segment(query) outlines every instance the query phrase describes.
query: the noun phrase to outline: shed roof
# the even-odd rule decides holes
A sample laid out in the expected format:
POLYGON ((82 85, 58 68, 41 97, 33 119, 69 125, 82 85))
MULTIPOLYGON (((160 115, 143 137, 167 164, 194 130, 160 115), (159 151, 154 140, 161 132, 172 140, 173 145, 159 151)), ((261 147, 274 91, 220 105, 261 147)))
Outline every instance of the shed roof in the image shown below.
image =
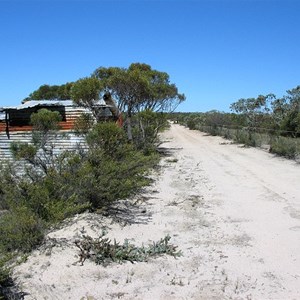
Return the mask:
MULTIPOLYGON (((3 107, 0 108, 0 114, 1 116, 1 111, 14 110, 19 110, 31 108, 41 106, 66 106, 64 107, 78 106, 71 100, 30 100, 32 101, 27 101, 24 103, 17 106, 13 106, 3 107)), ((106 106, 108 107, 104 101, 104 100, 100 99, 96 104, 96 106, 106 106)))

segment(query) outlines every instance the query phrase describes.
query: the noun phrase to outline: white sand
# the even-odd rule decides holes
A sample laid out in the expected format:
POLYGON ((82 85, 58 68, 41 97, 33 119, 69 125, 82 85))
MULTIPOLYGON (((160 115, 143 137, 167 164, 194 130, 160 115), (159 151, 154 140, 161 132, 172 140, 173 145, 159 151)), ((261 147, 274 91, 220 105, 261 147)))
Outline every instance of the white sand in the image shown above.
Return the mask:
MULTIPOLYGON (((208 299, 300 299, 300 164, 280 158, 258 149, 240 147, 218 137, 212 137, 196 131, 190 131, 178 125, 172 125, 171 129, 162 136, 167 142, 163 146, 171 150, 173 154, 162 161, 162 168, 156 176, 156 183, 137 199, 137 206, 128 206, 128 215, 120 213, 121 222, 117 223, 108 218, 90 214, 84 214, 73 219, 61 229, 49 233, 46 245, 32 254, 26 262, 16 268, 15 276, 23 289, 28 294, 24 299, 208 299), (178 258, 164 256, 153 259, 146 263, 135 263, 113 264, 107 267, 99 266, 88 260, 82 266, 76 264, 78 252, 73 240, 83 231, 93 236, 98 236, 103 225, 108 227, 108 236, 121 242, 128 237, 135 245, 158 240, 168 234, 172 237, 171 243, 178 245, 184 256, 178 258)), ((121 207, 126 209, 126 201, 121 207)))

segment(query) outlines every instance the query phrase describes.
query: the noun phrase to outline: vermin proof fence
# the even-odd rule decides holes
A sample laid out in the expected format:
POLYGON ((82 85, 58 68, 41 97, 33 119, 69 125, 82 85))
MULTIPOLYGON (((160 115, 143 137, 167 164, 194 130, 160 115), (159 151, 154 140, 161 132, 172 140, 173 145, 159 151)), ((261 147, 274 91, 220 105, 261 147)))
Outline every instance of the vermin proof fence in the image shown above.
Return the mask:
POLYGON ((269 150, 272 153, 292 159, 300 159, 300 139, 292 132, 280 130, 275 130, 257 127, 253 128, 237 126, 223 125, 218 125, 218 124, 209 126, 205 125, 197 124, 196 127, 197 130, 213 135, 221 136, 225 138, 244 145, 254 147, 258 147, 269 150))

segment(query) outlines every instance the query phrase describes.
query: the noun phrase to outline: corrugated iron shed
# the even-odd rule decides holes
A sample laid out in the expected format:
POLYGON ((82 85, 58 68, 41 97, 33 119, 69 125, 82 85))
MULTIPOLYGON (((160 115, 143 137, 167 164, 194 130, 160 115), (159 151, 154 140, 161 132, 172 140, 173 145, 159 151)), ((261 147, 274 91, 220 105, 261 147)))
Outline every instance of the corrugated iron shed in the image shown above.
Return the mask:
MULTIPOLYGON (((85 147, 84 139, 79 137, 74 134, 74 125, 77 118, 84 113, 92 113, 87 109, 77 105, 71 100, 37 100, 32 101, 28 101, 20 105, 0 108, 0 160, 5 159, 11 159, 10 146, 11 142, 15 141, 30 143, 32 135, 32 127, 30 123, 30 117, 33 112, 37 112, 40 108, 45 108, 60 112, 62 116, 62 120, 59 124, 62 131, 68 135, 66 139, 64 134, 55 141, 55 148, 59 151, 74 149, 79 146, 84 148, 85 147)), ((103 110, 103 118, 109 117, 111 106, 105 104, 104 100, 101 100, 95 105, 103 110)))
MULTIPOLYGON (((88 109, 81 106, 76 105, 72 100, 33 100, 17 106, 10 106, 1 108, 0 112, 4 113, 0 127, 0 131, 4 132, 4 127, 7 132, 18 131, 29 131, 33 128, 30 123, 30 117, 32 113, 37 112, 40 108, 45 108, 49 109, 53 111, 57 111, 61 114, 62 118, 62 122, 60 124, 62 130, 70 130, 74 127, 74 123, 78 116, 84 113, 92 113, 88 109)), ((101 115, 104 119, 112 116, 111 110, 111 106, 107 104, 102 100, 96 102, 94 106, 101 109, 101 115)))

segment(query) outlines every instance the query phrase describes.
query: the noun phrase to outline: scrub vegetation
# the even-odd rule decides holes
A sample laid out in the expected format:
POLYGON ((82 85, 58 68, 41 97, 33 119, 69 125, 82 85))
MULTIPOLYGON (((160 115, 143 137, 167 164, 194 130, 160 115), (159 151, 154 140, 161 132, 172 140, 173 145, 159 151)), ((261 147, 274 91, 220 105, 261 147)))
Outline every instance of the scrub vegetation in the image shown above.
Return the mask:
MULTIPOLYGON (((55 99, 65 99, 70 97, 77 103, 93 110, 95 103, 101 95, 112 94, 116 100, 119 108, 123 113, 124 123, 123 128, 112 122, 101 122, 97 117, 97 111, 93 111, 94 121, 84 115, 79 119, 76 129, 77 133, 84 136, 88 147, 87 151, 76 150, 57 153, 54 142, 59 132, 60 115, 56 112, 42 109, 30 116, 33 127, 31 143, 15 142, 11 144, 11 151, 14 157, 14 162, 1 162, 0 169, 0 300, 9 297, 12 283, 9 266, 13 266, 14 258, 29 253, 41 244, 48 230, 66 218, 87 210, 100 213, 104 207, 109 207, 114 201, 132 196, 150 183, 148 172, 157 165, 159 158, 157 148, 159 144, 158 133, 168 126, 165 113, 170 111, 185 99, 184 94, 179 94, 175 85, 170 83, 168 74, 154 70, 149 65, 136 63, 131 65, 128 69, 116 68, 98 68, 92 76, 61 86, 42 86, 24 100, 55 99)), ((163 243, 168 252, 167 238, 156 245, 160 249, 163 243)), ((139 255, 145 255, 148 250, 142 249, 139 255)))
POLYGON ((287 91, 287 94, 281 98, 277 98, 272 94, 264 96, 261 95, 256 98, 241 99, 230 105, 231 113, 227 113, 218 111, 212 111, 204 113, 178 113, 169 115, 174 121, 184 125, 193 130, 199 130, 209 134, 222 136, 237 143, 241 143, 247 146, 268 148, 270 152, 291 159, 297 159, 300 155, 300 86, 287 91))

